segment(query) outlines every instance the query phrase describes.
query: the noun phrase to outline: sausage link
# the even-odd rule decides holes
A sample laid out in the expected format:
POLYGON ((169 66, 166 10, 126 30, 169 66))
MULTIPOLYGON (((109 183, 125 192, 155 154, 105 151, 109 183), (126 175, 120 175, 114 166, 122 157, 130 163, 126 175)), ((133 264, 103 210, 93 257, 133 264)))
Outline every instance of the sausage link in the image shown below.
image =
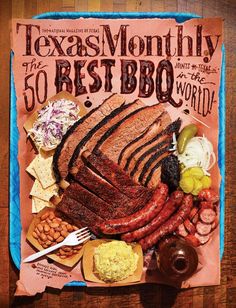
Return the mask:
POLYGON ((178 230, 177 228, 176 233, 182 237, 185 237, 189 234, 184 225, 185 224, 181 224, 178 226, 178 230))
POLYGON ((122 218, 116 219, 108 220, 98 226, 103 234, 118 234, 132 231, 145 225, 151 220, 160 212, 167 197, 168 191, 168 186, 160 182, 158 186, 154 192, 152 197, 148 203, 140 210, 131 215, 122 218))
POLYGON ((211 225, 212 229, 212 231, 217 228, 217 227, 219 223, 217 214, 216 217, 214 221, 211 225))
POLYGON ((214 206, 213 202, 209 201, 201 201, 200 204, 200 209, 213 209, 214 211, 214 206))
POLYGON ((194 206, 191 211, 189 215, 189 219, 192 221, 194 217, 195 217, 199 210, 199 208, 195 206, 194 206))
POLYGON ((199 247, 198 246, 206 244, 209 240, 210 239, 210 235, 209 234, 207 235, 201 235, 197 233, 193 234, 195 235, 190 235, 190 234, 186 237, 185 238, 186 241, 190 243, 189 244, 195 247, 199 247))
POLYGON ((196 230, 196 228, 192 222, 187 218, 184 222, 184 225, 187 231, 191 234, 195 234, 196 230))
POLYGON ((193 220, 191 220, 194 225, 196 225, 199 220, 199 213, 198 213, 191 219, 193 220))
POLYGON ((190 234, 188 234, 185 238, 185 239, 188 243, 194 247, 197 247, 201 245, 201 243, 199 239, 194 235, 190 234))
POLYGON ((198 198, 201 200, 213 202, 214 203, 219 201, 219 197, 218 192, 217 194, 214 190, 210 189, 203 189, 203 191, 202 189, 198 195, 198 198))
POLYGON ((209 241, 210 237, 209 233, 208 235, 201 235, 197 233, 196 232, 195 237, 199 240, 200 244, 200 245, 204 245, 205 244, 209 241))
POLYGON ((145 251, 155 245, 162 237, 175 231, 178 227, 181 224, 185 221, 190 213, 191 210, 193 205, 193 200, 192 195, 188 194, 190 195, 185 195, 182 203, 178 210, 175 214, 153 233, 140 240, 139 243, 142 247, 143 251, 145 251))
POLYGON ((139 240, 144 237, 150 234, 154 231, 172 215, 176 209, 178 205, 180 205, 183 199, 184 195, 182 191, 177 191, 173 192, 168 200, 164 205, 162 209, 157 216, 154 217, 154 219, 144 226, 138 229, 131 232, 126 233, 121 236, 121 239, 127 242, 132 242, 136 240, 139 240))
POLYGON ((203 223, 210 224, 214 222, 216 217, 216 212, 212 209, 209 208, 207 209, 208 208, 200 210, 200 218, 203 223))
POLYGON ((198 223, 196 225, 196 230, 199 235, 208 235, 211 231, 212 227, 211 229, 211 224, 207 224, 200 221, 198 221, 198 223))

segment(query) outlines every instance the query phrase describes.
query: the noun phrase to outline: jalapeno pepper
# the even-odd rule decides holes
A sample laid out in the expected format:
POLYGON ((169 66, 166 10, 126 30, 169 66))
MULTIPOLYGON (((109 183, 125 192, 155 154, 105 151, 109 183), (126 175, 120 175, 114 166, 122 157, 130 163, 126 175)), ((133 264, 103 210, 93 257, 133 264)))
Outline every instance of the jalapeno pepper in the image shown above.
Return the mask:
POLYGON ((191 138, 195 136, 198 130, 197 126, 195 124, 192 124, 185 126, 180 133, 179 138, 178 136, 177 145, 178 153, 181 154, 183 153, 185 149, 187 144, 191 138))

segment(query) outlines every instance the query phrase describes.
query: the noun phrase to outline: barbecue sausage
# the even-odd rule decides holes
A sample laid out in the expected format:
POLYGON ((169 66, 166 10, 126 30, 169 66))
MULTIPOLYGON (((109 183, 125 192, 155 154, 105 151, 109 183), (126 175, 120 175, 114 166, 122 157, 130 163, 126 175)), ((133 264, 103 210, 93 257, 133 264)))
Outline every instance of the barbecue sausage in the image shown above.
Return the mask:
POLYGON ((142 247, 143 251, 145 251, 155 245, 162 237, 175 231, 178 227, 181 224, 187 219, 189 215, 193 205, 193 199, 192 195, 188 194, 190 195, 185 195, 182 203, 177 212, 159 228, 151 234, 140 240, 139 243, 142 247))
POLYGON ((219 201, 219 197, 218 192, 217 194, 214 190, 210 189, 203 189, 203 191, 202 189, 198 195, 199 200, 203 200, 212 202, 213 203, 217 202, 219 201))
POLYGON ((150 234, 154 231, 172 215, 175 211, 178 205, 180 205, 183 199, 184 193, 181 191, 177 191, 173 192, 168 200, 164 205, 162 209, 157 216, 154 217, 154 219, 144 226, 138 229, 131 232, 126 233, 121 236, 121 239, 127 242, 132 242, 136 240, 139 240, 144 237, 150 234))
POLYGON ((187 231, 191 234, 195 234, 196 230, 196 229, 193 223, 187 218, 184 222, 184 225, 187 231))
POLYGON ((161 210, 166 200, 168 192, 168 185, 161 183, 159 183, 152 196, 149 202, 140 210, 131 215, 118 219, 108 220, 98 226, 103 234, 119 234, 132 231, 137 229, 143 226, 153 219, 161 210))
POLYGON ((194 206, 191 211, 189 215, 189 219, 192 221, 194 217, 195 217, 199 210, 199 208, 195 206, 194 206))
POLYGON ((185 239, 188 243, 194 247, 197 247, 201 245, 201 243, 199 239, 194 235, 190 234, 188 234, 185 238, 185 239))
POLYGON ((200 217, 201 221, 207 224, 210 224, 214 222, 216 218, 216 212, 212 209, 208 208, 210 209, 205 208, 207 209, 201 209, 200 212, 200 217))
POLYGON ((196 230, 199 235, 208 235, 211 231, 212 229, 211 224, 207 224, 200 221, 198 221, 196 225, 196 230))
POLYGON ((179 236, 185 237, 189 234, 184 225, 185 224, 180 224, 178 227, 177 231, 176 229, 176 234, 181 235, 179 236))
POLYGON ((198 246, 206 244, 209 240, 210 239, 210 235, 209 234, 207 235, 200 235, 197 233, 193 234, 195 235, 190 235, 190 234, 185 237, 185 240, 191 245, 195 247, 199 247, 198 246))

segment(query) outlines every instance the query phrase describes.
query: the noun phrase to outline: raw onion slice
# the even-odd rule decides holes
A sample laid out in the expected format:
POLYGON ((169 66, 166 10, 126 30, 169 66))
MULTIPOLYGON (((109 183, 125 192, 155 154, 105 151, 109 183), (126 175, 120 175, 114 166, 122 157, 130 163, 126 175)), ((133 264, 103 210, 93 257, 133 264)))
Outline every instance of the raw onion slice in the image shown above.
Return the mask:
POLYGON ((181 171, 183 172, 187 169, 191 167, 195 167, 196 166, 201 167, 206 175, 209 175, 208 169, 209 171, 215 163, 216 161, 216 157, 214 152, 213 149, 212 143, 203 135, 202 137, 198 136, 199 137, 193 137, 187 144, 184 153, 180 154, 177 151, 176 154, 178 157, 180 163, 184 164, 185 168, 181 171))

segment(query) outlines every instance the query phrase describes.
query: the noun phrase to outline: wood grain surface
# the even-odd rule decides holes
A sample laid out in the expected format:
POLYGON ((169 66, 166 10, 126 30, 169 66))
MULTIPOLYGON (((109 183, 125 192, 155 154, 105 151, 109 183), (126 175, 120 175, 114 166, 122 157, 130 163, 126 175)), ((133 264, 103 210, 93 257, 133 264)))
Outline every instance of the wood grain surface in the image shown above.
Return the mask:
POLYGON ((230 0, 126 0, 21 0, 0 0, 0 94, 1 98, 0 127, 0 163, 1 167, 0 204, 0 228, 1 232, 0 249, 1 254, 0 267, 0 307, 48 307, 52 308, 61 307, 153 307, 236 307, 236 225, 235 221, 236 215, 236 86, 236 24, 235 20, 236 12, 236 0, 230 0), (219 16, 224 18, 224 38, 227 56, 227 75, 226 86, 227 90, 226 131, 226 188, 225 251, 222 263, 221 286, 200 288, 178 291, 171 287, 155 285, 144 285, 116 288, 65 288, 61 291, 49 289, 44 293, 30 298, 25 297, 13 298, 18 274, 9 256, 8 245, 8 189, 9 151, 9 64, 10 42, 8 25, 12 18, 30 18, 34 15, 48 11, 179 11, 196 13, 205 17, 219 16))

